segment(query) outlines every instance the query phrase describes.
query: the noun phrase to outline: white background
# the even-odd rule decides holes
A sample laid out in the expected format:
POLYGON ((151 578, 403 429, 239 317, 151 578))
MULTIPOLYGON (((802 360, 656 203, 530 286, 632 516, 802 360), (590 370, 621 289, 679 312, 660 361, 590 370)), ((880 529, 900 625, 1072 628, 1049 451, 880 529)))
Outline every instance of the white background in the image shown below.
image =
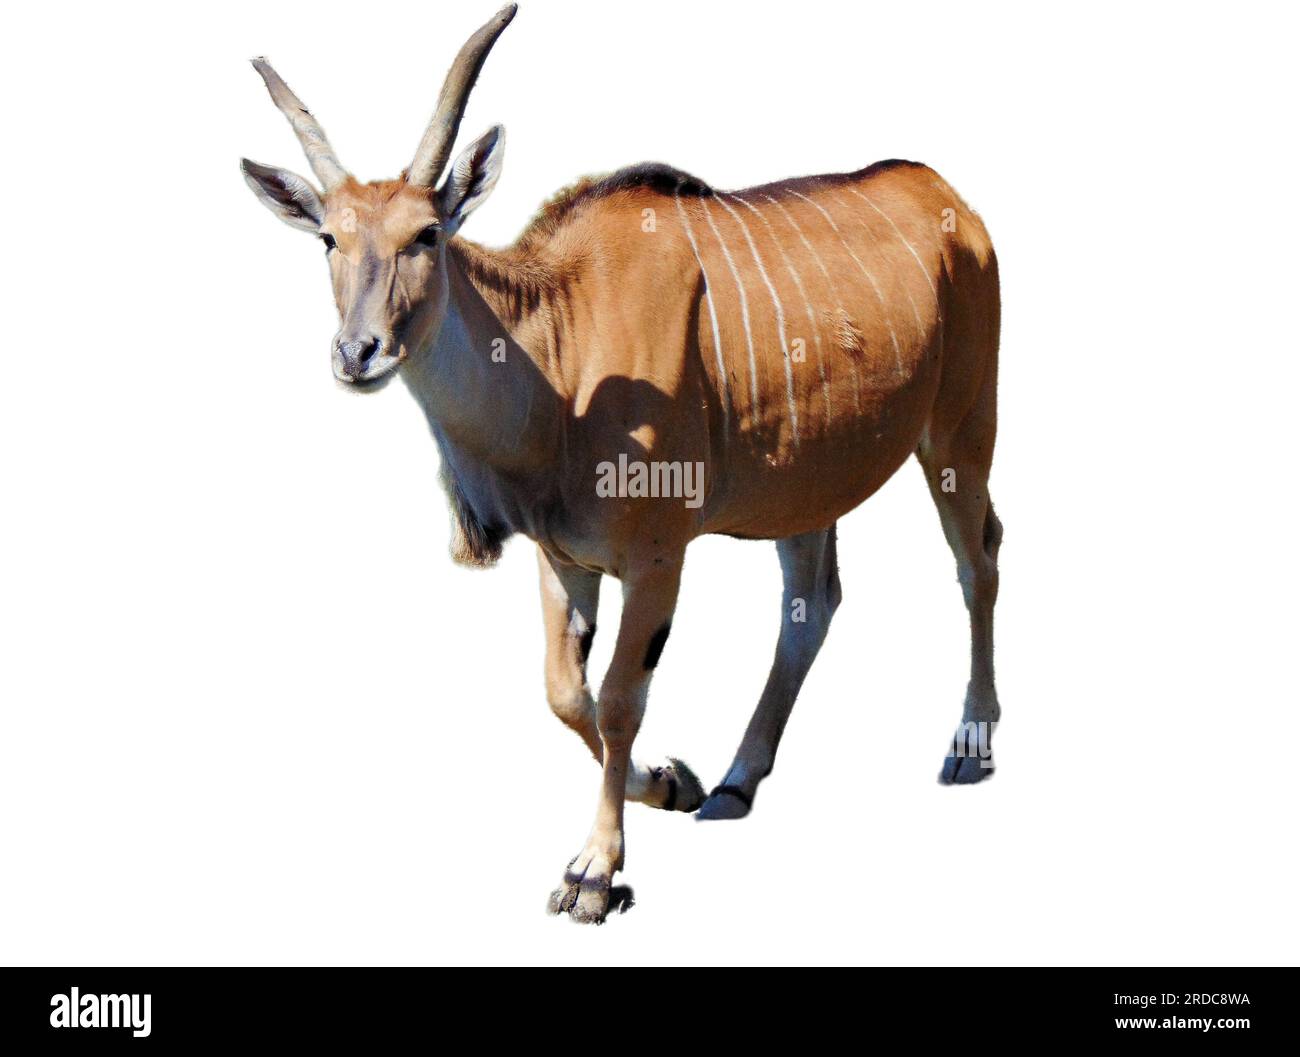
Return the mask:
MULTIPOLYGON (((319 244, 278 224, 247 192, 238 157, 309 170, 246 58, 265 52, 321 119, 345 163, 364 179, 394 176, 410 159, 452 54, 493 5, 373 2, 300 4, 24 6, 10 12, 0 73, 6 106, 0 588, 0 960, 16 963, 1273 963, 1295 961, 1296 775, 1295 185, 1293 39, 1267 5, 724 3, 526 2, 486 65, 462 133, 504 121, 510 134, 503 180, 465 233, 490 245, 510 241, 543 198, 580 174, 660 159, 728 188, 903 156, 933 164, 982 215, 999 251, 1004 287, 1001 425, 992 489, 1006 532, 998 613, 999 771, 980 788, 941 788, 935 781, 966 685, 967 626, 951 559, 917 467, 910 465, 840 527, 844 602, 749 821, 712 825, 631 806, 626 874, 638 905, 597 931, 544 916, 545 897, 586 837, 599 770, 545 706, 534 553, 518 539, 492 574, 452 567, 435 450, 415 404, 398 384, 371 398, 338 391, 327 358, 335 320, 319 244)), ((781 614, 773 546, 706 538, 691 547, 675 629, 656 679, 638 754, 683 756, 710 786, 722 776, 764 681, 781 614)), ((594 670, 608 657, 619 597, 607 584, 594 670)))

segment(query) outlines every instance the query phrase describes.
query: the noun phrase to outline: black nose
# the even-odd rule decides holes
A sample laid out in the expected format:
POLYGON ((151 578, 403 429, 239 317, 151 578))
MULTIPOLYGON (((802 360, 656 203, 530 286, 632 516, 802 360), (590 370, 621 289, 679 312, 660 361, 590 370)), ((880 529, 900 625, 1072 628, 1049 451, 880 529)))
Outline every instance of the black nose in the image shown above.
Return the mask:
POLYGON ((378 352, 380 344, 378 339, 372 337, 363 340, 340 342, 338 347, 342 362, 344 372, 354 379, 362 373, 366 365, 378 352))

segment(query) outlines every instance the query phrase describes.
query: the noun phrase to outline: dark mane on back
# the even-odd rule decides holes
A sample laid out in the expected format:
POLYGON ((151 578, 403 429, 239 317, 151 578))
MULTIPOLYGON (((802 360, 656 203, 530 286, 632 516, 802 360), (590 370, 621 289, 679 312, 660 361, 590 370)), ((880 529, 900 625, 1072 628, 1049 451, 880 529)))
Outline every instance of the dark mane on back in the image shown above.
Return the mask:
POLYGON ((688 196, 700 196, 712 194, 712 189, 696 177, 670 166, 660 163, 647 162, 623 168, 599 180, 591 190, 596 197, 626 188, 645 187, 667 194, 677 191, 688 196))
POLYGON ((899 159, 890 159, 875 162, 863 168, 849 172, 839 173, 828 173, 791 177, 744 189, 744 192, 753 194, 772 193, 794 189, 805 190, 859 183, 875 175, 899 169, 926 168, 922 163, 899 159))
POLYGON ((701 180, 673 167, 660 163, 641 163, 598 177, 585 177, 558 192, 545 202, 525 229, 517 243, 519 247, 529 246, 552 236, 581 206, 624 190, 646 188, 665 194, 677 193, 694 197, 712 195, 712 189, 701 180))
MULTIPOLYGON (((551 238, 585 205, 625 190, 643 188, 667 195, 676 193, 689 197, 709 197, 718 192, 701 180, 683 171, 661 163, 647 162, 623 168, 607 175, 585 177, 560 190, 543 204, 524 230, 514 248, 526 251, 551 238)), ((900 168, 924 168, 920 163, 898 159, 890 159, 876 162, 854 172, 792 177, 745 189, 750 192, 759 193, 857 182, 878 174, 900 168)))

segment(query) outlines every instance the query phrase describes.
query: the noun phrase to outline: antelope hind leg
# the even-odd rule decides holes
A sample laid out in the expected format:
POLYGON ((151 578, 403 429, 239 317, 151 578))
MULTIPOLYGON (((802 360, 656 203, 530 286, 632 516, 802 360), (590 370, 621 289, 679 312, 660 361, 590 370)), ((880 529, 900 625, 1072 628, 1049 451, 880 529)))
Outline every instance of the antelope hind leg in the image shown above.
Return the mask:
POLYGON ((992 441, 972 450, 989 453, 985 460, 973 459, 951 450, 945 455, 928 448, 918 453, 946 536, 957 563, 958 577, 970 617, 971 639, 971 670, 960 724, 938 779, 944 784, 974 784, 994 774, 991 739, 1001 711, 994 680, 993 655, 993 614, 998 591, 998 556, 1003 529, 995 513, 986 483, 992 441))
POLYGON ((696 818, 707 821, 739 818, 749 814, 759 783, 771 771, 780 739, 804 680, 821 647, 842 594, 838 574, 836 552, 836 528, 831 527, 776 542, 783 573, 782 623, 774 660, 765 688, 727 775, 702 806, 696 818))

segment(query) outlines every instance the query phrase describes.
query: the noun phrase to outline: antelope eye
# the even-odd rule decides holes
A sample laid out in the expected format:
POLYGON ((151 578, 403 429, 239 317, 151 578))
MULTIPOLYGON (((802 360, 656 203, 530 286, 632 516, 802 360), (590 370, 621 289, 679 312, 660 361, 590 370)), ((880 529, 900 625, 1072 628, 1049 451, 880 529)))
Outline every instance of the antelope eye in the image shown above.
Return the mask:
POLYGON ((321 233, 319 237, 325 246, 327 254, 330 251, 336 248, 336 242, 333 236, 327 233, 321 233))
POLYGON ((433 224, 422 230, 415 240, 415 243, 430 248, 435 247, 441 232, 439 225, 433 224))

